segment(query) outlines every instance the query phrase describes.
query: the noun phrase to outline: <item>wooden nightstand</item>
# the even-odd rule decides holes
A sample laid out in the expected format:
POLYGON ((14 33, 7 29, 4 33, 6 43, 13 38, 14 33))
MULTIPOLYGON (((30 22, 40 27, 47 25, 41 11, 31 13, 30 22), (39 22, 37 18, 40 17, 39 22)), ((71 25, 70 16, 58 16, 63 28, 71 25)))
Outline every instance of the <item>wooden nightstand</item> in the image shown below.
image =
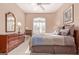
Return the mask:
POLYGON ((32 30, 25 30, 25 34, 31 36, 32 36, 32 30))

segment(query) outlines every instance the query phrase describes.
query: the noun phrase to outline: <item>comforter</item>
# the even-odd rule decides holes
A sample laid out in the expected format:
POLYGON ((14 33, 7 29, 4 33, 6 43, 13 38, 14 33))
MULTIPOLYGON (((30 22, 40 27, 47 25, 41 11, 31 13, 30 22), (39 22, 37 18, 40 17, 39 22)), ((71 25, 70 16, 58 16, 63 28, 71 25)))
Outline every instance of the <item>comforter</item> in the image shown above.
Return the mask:
POLYGON ((71 36, 67 36, 55 35, 50 34, 46 33, 44 34, 34 34, 32 37, 32 44, 33 46, 38 45, 71 45, 69 46, 75 45, 74 38, 71 36))

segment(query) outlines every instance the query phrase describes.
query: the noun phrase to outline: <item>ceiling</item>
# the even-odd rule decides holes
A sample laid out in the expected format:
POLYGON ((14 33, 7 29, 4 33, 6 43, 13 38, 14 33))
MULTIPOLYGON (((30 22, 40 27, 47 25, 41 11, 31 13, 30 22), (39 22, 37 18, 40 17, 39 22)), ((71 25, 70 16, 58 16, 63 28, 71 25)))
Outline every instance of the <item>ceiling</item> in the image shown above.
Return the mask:
POLYGON ((52 13, 59 9, 63 4, 64 3, 17 3, 18 6, 26 13, 52 13))

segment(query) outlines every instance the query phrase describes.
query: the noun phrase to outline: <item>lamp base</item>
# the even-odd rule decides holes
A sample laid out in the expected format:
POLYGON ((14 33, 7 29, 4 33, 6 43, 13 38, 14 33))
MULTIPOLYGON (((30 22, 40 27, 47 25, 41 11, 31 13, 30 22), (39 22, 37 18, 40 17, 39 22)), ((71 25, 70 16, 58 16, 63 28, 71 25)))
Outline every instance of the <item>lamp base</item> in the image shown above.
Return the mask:
POLYGON ((20 34, 20 32, 17 33, 20 34))

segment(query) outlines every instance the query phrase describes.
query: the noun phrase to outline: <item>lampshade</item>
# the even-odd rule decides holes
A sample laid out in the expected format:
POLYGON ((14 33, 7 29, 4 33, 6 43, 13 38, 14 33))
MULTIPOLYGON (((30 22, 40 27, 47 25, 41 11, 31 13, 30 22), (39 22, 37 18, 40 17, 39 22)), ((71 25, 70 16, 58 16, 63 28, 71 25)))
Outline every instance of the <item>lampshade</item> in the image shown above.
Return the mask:
POLYGON ((18 26, 21 26, 21 22, 18 22, 18 26))

